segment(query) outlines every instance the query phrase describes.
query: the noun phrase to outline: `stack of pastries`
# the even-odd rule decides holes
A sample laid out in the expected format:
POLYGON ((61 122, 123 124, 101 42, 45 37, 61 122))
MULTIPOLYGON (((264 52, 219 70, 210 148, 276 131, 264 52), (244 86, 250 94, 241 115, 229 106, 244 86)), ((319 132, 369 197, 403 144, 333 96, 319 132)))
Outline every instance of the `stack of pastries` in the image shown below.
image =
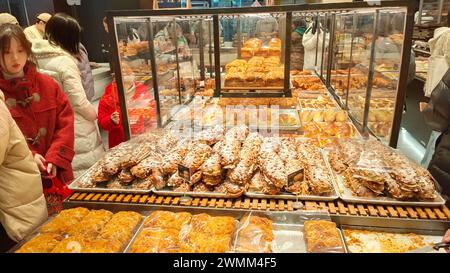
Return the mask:
POLYGON ((264 253, 272 253, 272 243, 274 239, 272 224, 272 220, 263 216, 259 216, 251 215, 249 216, 244 216, 240 221, 240 226, 236 244, 236 252, 264 253))
POLYGON ((406 157, 385 146, 378 141, 374 140, 339 140, 334 145, 332 150, 329 155, 330 163, 333 169, 343 177, 344 183, 356 196, 367 197, 389 197, 400 200, 434 200, 436 197, 434 182, 429 172, 406 158, 406 157))
POLYGON ((176 213, 167 211, 155 211, 145 220, 144 225, 141 231, 137 236, 131 248, 131 252, 136 253, 218 253, 228 252, 232 250, 232 238, 236 228, 237 222, 233 217, 223 216, 214 217, 204 213, 195 215, 185 212, 176 213))
POLYGON ((304 222, 305 239, 307 246, 307 253, 320 253, 329 252, 333 253, 340 252, 344 252, 344 249, 341 237, 334 222, 323 220, 309 220, 304 222))
POLYGON ((225 86, 228 87, 282 87, 284 82, 284 68, 280 63, 280 58, 277 56, 264 57, 256 56, 251 58, 247 61, 243 59, 237 59, 226 65, 225 86))
POLYGON ((281 40, 278 38, 272 38, 269 42, 267 46, 264 46, 262 41, 257 38, 252 38, 244 42, 243 46, 240 51, 241 55, 241 58, 245 59, 249 59, 255 56, 265 57, 269 57, 273 56, 280 57, 281 55, 281 40))
POLYGON ((85 208, 76 208, 72 209, 64 210, 52 220, 43 226, 40 230, 40 234, 27 242, 19 249, 15 252, 23 253, 114 253, 123 251, 129 241, 130 241, 134 231, 142 219, 142 216, 138 213, 129 211, 125 211, 114 214, 106 210, 89 210, 85 208))

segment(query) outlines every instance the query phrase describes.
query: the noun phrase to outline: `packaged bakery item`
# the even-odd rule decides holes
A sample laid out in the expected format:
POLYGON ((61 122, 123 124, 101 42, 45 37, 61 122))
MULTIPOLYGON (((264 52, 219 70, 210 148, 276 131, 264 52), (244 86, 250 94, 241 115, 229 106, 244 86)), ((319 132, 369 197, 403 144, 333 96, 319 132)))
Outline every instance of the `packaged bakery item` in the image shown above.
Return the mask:
POLYGON ((245 215, 240 221, 240 226, 238 230, 238 234, 236 246, 236 251, 239 252, 262 253, 272 253, 272 244, 274 237, 272 227, 272 221, 268 218, 261 216, 249 215, 245 215))
POLYGON ((64 238, 63 236, 59 234, 49 233, 45 233, 37 236, 32 239, 19 248, 15 253, 50 253, 64 238))
POLYGON ((281 48, 281 44, 282 44, 281 40, 278 38, 272 38, 269 42, 269 47, 276 47, 281 48))
POLYGON ((258 48, 262 47, 262 41, 260 39, 256 38, 252 38, 250 39, 245 42, 243 47, 252 48, 258 48))
POLYGON ((345 252, 341 237, 335 223, 330 221, 322 220, 309 220, 304 222, 305 239, 307 247, 307 252, 312 253, 341 253, 345 252))
POLYGON ((122 183, 131 183, 135 178, 132 174, 128 168, 124 168, 126 169, 122 169, 118 176, 118 180, 122 183))
POLYGON ((257 133, 250 133, 247 137, 243 144, 242 149, 240 153, 240 160, 236 167, 230 170, 227 175, 228 179, 232 182, 240 185, 244 185, 248 183, 251 178, 253 173, 257 166, 258 161, 257 159, 258 155, 262 142, 261 136, 257 133))
POLYGON ((205 144, 201 143, 193 143, 193 144, 187 154, 183 161, 183 166, 189 169, 189 170, 191 174, 195 173, 210 155, 211 155, 212 149, 211 147, 205 144))
POLYGON ((66 210, 62 210, 54 219, 47 223, 41 228, 40 233, 49 233, 63 235, 67 234, 71 228, 77 224, 88 214, 89 214, 89 210, 85 208, 80 207, 66 210))
POLYGON ((174 174, 177 170, 178 169, 178 165, 182 163, 189 149, 189 145, 190 144, 186 143, 182 145, 177 145, 177 147, 176 147, 164 156, 162 164, 162 170, 165 175, 170 175, 174 174))
POLYGON ((130 170, 133 175, 139 178, 143 179, 147 177, 151 174, 152 170, 155 169, 159 168, 162 164, 162 162, 163 158, 158 154, 154 152, 151 152, 149 156, 140 162, 140 163, 133 167, 130 170))
POLYGON ((105 210, 102 209, 98 210, 92 210, 79 222, 71 228, 67 233, 71 236, 80 236, 84 238, 89 238, 93 239, 97 237, 102 229, 111 218, 113 214, 112 212, 105 210))

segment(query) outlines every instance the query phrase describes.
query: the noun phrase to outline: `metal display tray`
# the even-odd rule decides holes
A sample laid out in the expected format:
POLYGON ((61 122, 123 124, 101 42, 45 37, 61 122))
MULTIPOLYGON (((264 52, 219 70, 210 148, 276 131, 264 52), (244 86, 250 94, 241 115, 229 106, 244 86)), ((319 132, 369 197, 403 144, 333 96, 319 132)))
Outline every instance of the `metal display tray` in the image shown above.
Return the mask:
POLYGON ((237 198, 243 195, 241 194, 230 194, 216 193, 210 192, 212 193, 206 192, 176 192, 169 188, 170 187, 166 187, 164 188, 159 190, 155 189, 152 190, 155 194, 163 196, 185 197, 190 197, 211 198, 237 198))
MULTIPOLYGON (((291 193, 283 192, 281 194, 273 195, 257 192, 253 192, 249 191, 245 192, 244 195, 251 198, 259 198, 282 199, 288 200, 319 201, 333 201, 338 199, 339 197, 338 189, 334 180, 333 170, 329 164, 326 156, 322 149, 320 149, 321 154, 324 161, 328 169, 329 175, 329 182, 333 188, 333 192, 330 196, 308 195, 295 195, 291 193)), ((303 140, 308 138, 299 138, 303 140)))
POLYGON ((141 194, 147 194, 151 192, 152 191, 151 187, 150 189, 145 189, 121 188, 106 188, 100 187, 84 188, 79 186, 78 184, 79 178, 83 177, 81 176, 71 183, 68 187, 71 190, 79 192, 87 192, 108 193, 120 193, 141 194))
POLYGON ((68 187, 71 190, 81 192, 87 192, 108 193, 124 193, 143 194, 147 194, 151 192, 151 188, 149 189, 134 189, 130 188, 118 189, 111 188, 97 187, 85 188, 87 187, 81 187, 79 184, 81 180, 86 179, 87 179, 87 176, 91 174, 92 169, 97 167, 98 166, 98 162, 92 166, 80 176, 75 179, 68 187))
POLYGON ((433 201, 403 201, 388 197, 378 197, 374 198, 366 197, 359 197, 354 195, 344 184, 343 177, 339 174, 335 173, 335 179, 338 189, 339 198, 348 203, 369 204, 389 205, 408 206, 433 207, 437 207, 445 205, 445 201, 441 195, 436 191, 437 198, 433 201))
MULTIPOLYGON (((50 216, 47 220, 34 230, 22 240, 19 242, 12 248, 7 252, 9 253, 13 253, 18 250, 25 244, 34 238, 41 234, 40 231, 44 225, 45 226, 48 223, 54 220, 57 215, 52 215, 54 216, 50 216)), ((144 222, 145 217, 149 215, 149 212, 145 211, 139 211, 139 213, 143 216, 141 220, 136 226, 132 232, 132 236, 127 243, 123 245, 122 249, 117 253, 122 253, 128 248, 130 244, 132 239, 138 231, 143 224, 144 222)), ((108 210, 114 213, 121 211, 121 210, 108 210)), ((67 235, 63 235, 64 239, 70 237, 66 234, 67 235)))
MULTIPOLYGON (((243 216, 249 215, 262 217, 266 217, 272 220, 272 229, 273 233, 272 250, 273 253, 306 253, 306 243, 304 238, 303 225, 305 220, 330 220, 329 214, 322 212, 302 212, 298 211, 294 212, 258 212, 247 210, 237 210, 221 211, 205 208, 174 208, 166 207, 162 210, 177 212, 188 212, 192 214, 206 213, 212 216, 229 216, 235 218, 237 222, 236 229, 232 236, 230 253, 244 253, 237 249, 239 238, 239 233, 242 227, 242 223, 240 221, 243 216)), ((129 253, 131 252, 131 248, 140 232, 142 231, 145 220, 143 222, 139 227, 133 236, 124 252, 129 253)), ((343 247, 343 252, 347 252, 344 239, 341 230, 338 229, 343 247)), ((159 208, 155 208, 155 210, 160 210, 159 208)), ((148 215, 152 212, 148 211, 148 215)))
MULTIPOLYGON (((398 234, 404 234, 413 233, 419 235, 424 238, 424 243, 436 243, 442 241, 443 231, 437 230, 424 230, 420 229, 402 228, 382 227, 360 226, 345 225, 341 225, 341 229, 346 249, 350 254, 351 250, 350 249, 352 242, 349 242, 345 234, 345 230, 362 230, 370 232, 384 232, 398 234)), ((442 249, 439 251, 444 253, 446 252, 442 249)), ((432 253, 437 253, 436 251, 432 253)))
POLYGON ((333 194, 328 196, 308 195, 295 195, 290 193, 284 192, 283 192, 279 194, 273 195, 262 193, 257 192, 247 191, 244 195, 251 198, 264 198, 275 199, 292 200, 313 201, 333 201, 338 199, 339 197, 335 188, 334 183, 333 184, 333 194))

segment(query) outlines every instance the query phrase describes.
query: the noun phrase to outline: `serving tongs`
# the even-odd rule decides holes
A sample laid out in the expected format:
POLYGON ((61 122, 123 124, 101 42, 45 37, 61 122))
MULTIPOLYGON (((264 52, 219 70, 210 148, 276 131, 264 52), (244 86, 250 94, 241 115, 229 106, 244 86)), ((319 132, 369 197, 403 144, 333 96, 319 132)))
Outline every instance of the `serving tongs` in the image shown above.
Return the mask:
POLYGON ((419 248, 413 250, 408 252, 409 253, 426 253, 430 252, 439 251, 439 249, 444 248, 450 248, 450 243, 446 243, 440 242, 441 243, 436 243, 430 246, 427 246, 419 248))

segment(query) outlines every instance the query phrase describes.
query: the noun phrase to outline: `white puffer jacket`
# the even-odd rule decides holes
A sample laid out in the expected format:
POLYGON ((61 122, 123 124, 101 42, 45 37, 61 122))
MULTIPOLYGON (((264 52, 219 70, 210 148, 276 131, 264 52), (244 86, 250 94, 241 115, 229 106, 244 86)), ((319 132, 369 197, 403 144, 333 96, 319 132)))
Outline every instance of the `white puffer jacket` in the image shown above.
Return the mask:
POLYGON ((37 60, 40 71, 54 78, 61 86, 68 98, 74 111, 75 126, 75 156, 72 162, 74 176, 78 177, 90 167, 104 155, 104 149, 100 137, 98 128, 96 123, 97 115, 95 109, 87 99, 81 80, 80 73, 77 64, 77 60, 68 52, 57 46, 52 45, 46 40, 33 40, 32 50, 37 60))

